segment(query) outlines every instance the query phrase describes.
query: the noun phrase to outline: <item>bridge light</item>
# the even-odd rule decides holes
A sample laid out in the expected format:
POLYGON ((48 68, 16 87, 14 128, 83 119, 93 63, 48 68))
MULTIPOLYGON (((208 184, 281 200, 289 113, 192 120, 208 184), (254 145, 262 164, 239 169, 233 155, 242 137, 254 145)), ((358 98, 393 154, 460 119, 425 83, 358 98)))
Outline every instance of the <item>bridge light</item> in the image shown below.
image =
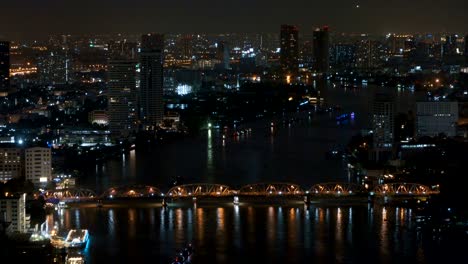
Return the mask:
POLYGON ((281 195, 282 193, 280 190, 279 194, 281 195))

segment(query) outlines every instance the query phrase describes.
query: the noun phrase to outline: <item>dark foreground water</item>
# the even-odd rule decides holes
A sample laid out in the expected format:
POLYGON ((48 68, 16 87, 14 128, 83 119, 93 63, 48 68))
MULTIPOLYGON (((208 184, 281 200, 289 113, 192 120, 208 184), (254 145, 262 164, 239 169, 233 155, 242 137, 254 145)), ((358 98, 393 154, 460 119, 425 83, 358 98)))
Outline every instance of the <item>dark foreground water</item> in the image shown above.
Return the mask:
POLYGON ((48 218, 49 224, 57 224, 63 232, 71 228, 88 228, 91 235, 89 243, 84 253, 88 263, 169 263, 172 256, 188 242, 192 242, 195 248, 194 263, 368 263, 439 263, 444 260, 458 259, 457 263, 467 263, 468 258, 455 242, 449 247, 422 235, 416 227, 413 219, 415 212, 408 208, 373 206, 369 205, 339 206, 328 206, 312 205, 308 208, 300 205, 280 206, 252 205, 189 206, 177 208, 162 208, 156 204, 147 207, 123 208, 82 208, 60 210, 48 218))

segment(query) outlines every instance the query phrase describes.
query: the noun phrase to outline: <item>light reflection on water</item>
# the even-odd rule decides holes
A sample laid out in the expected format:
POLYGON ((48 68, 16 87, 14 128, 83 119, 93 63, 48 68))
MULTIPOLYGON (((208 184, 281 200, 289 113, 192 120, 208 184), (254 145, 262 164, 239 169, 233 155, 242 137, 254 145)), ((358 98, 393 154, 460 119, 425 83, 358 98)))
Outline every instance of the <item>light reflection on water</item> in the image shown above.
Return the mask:
POLYGON ((88 228, 92 239, 85 254, 90 263, 113 262, 120 263, 128 256, 138 256, 140 263, 166 263, 185 243, 193 242, 196 248, 198 263, 236 263, 249 260, 264 261, 271 263, 300 263, 312 257, 321 263, 353 263, 359 261, 375 261, 389 263, 405 260, 424 261, 425 254, 416 238, 416 231, 410 227, 412 215, 411 209, 374 206, 372 215, 366 205, 325 207, 283 206, 219 206, 162 208, 158 207, 144 208, 93 208, 65 209, 62 216, 58 212, 48 216, 47 224, 59 223, 59 229, 63 231, 73 228, 88 228), (61 221, 62 217, 71 221, 61 221))

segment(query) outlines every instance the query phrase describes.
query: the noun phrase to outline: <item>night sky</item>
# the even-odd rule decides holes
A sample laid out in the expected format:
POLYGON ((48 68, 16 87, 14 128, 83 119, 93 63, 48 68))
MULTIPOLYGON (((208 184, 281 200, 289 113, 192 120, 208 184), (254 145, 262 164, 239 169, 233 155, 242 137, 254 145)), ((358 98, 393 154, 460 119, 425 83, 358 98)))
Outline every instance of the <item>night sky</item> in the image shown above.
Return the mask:
POLYGON ((119 32, 136 33, 154 31, 166 33, 184 32, 203 33, 244 32, 270 32, 277 33, 281 23, 297 24, 302 32, 308 32, 321 25, 329 25, 332 30, 342 32, 364 32, 373 33, 396 32, 432 32, 437 31, 468 32, 468 0, 362 0, 358 1, 346 0, 289 0, 285 1, 275 0, 0 0, 0 35, 19 37, 36 37, 44 34, 63 33, 101 33, 106 32, 115 33, 119 32))

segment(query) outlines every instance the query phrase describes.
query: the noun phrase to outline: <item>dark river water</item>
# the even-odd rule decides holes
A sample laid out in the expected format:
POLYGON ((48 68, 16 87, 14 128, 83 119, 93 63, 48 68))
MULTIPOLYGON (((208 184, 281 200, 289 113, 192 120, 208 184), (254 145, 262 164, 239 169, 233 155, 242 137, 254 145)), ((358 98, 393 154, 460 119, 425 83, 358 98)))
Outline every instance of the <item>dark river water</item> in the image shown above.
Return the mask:
MULTIPOLYGON (((246 204, 236 205, 228 204, 160 208, 160 204, 138 205, 128 207, 76 208, 57 211, 47 219, 50 225, 56 224, 64 231, 73 228, 87 228, 90 233, 90 240, 84 252, 88 263, 170 263, 170 258, 189 241, 195 245, 194 263, 419 263, 438 263, 452 254, 452 249, 424 241, 415 226, 413 219, 415 212, 408 208, 374 206, 363 204, 338 206, 314 204, 307 208, 302 205, 252 205, 246 204)), ((269 120, 263 120, 242 126, 253 129, 249 133, 235 137, 230 136, 233 130, 228 131, 226 138, 222 137, 223 131, 215 129, 204 131, 197 138, 188 138, 164 144, 148 151, 135 151, 99 165, 83 165, 85 177, 78 184, 100 193, 113 186, 136 184, 152 185, 166 192, 171 179, 180 176, 185 183, 212 183, 225 184, 237 189, 244 185, 259 182, 289 182, 298 184, 306 190, 315 183, 338 181, 349 181, 346 161, 325 159, 325 152, 333 148, 345 146, 353 135, 369 127, 369 110, 376 87, 366 86, 352 90, 336 85, 328 84, 321 92, 327 105, 341 105, 344 112, 355 112, 355 119, 343 124, 337 124, 334 113, 316 113, 300 112, 269 120)), ((413 100, 410 93, 403 91, 396 91, 401 109, 411 104, 413 100)))

